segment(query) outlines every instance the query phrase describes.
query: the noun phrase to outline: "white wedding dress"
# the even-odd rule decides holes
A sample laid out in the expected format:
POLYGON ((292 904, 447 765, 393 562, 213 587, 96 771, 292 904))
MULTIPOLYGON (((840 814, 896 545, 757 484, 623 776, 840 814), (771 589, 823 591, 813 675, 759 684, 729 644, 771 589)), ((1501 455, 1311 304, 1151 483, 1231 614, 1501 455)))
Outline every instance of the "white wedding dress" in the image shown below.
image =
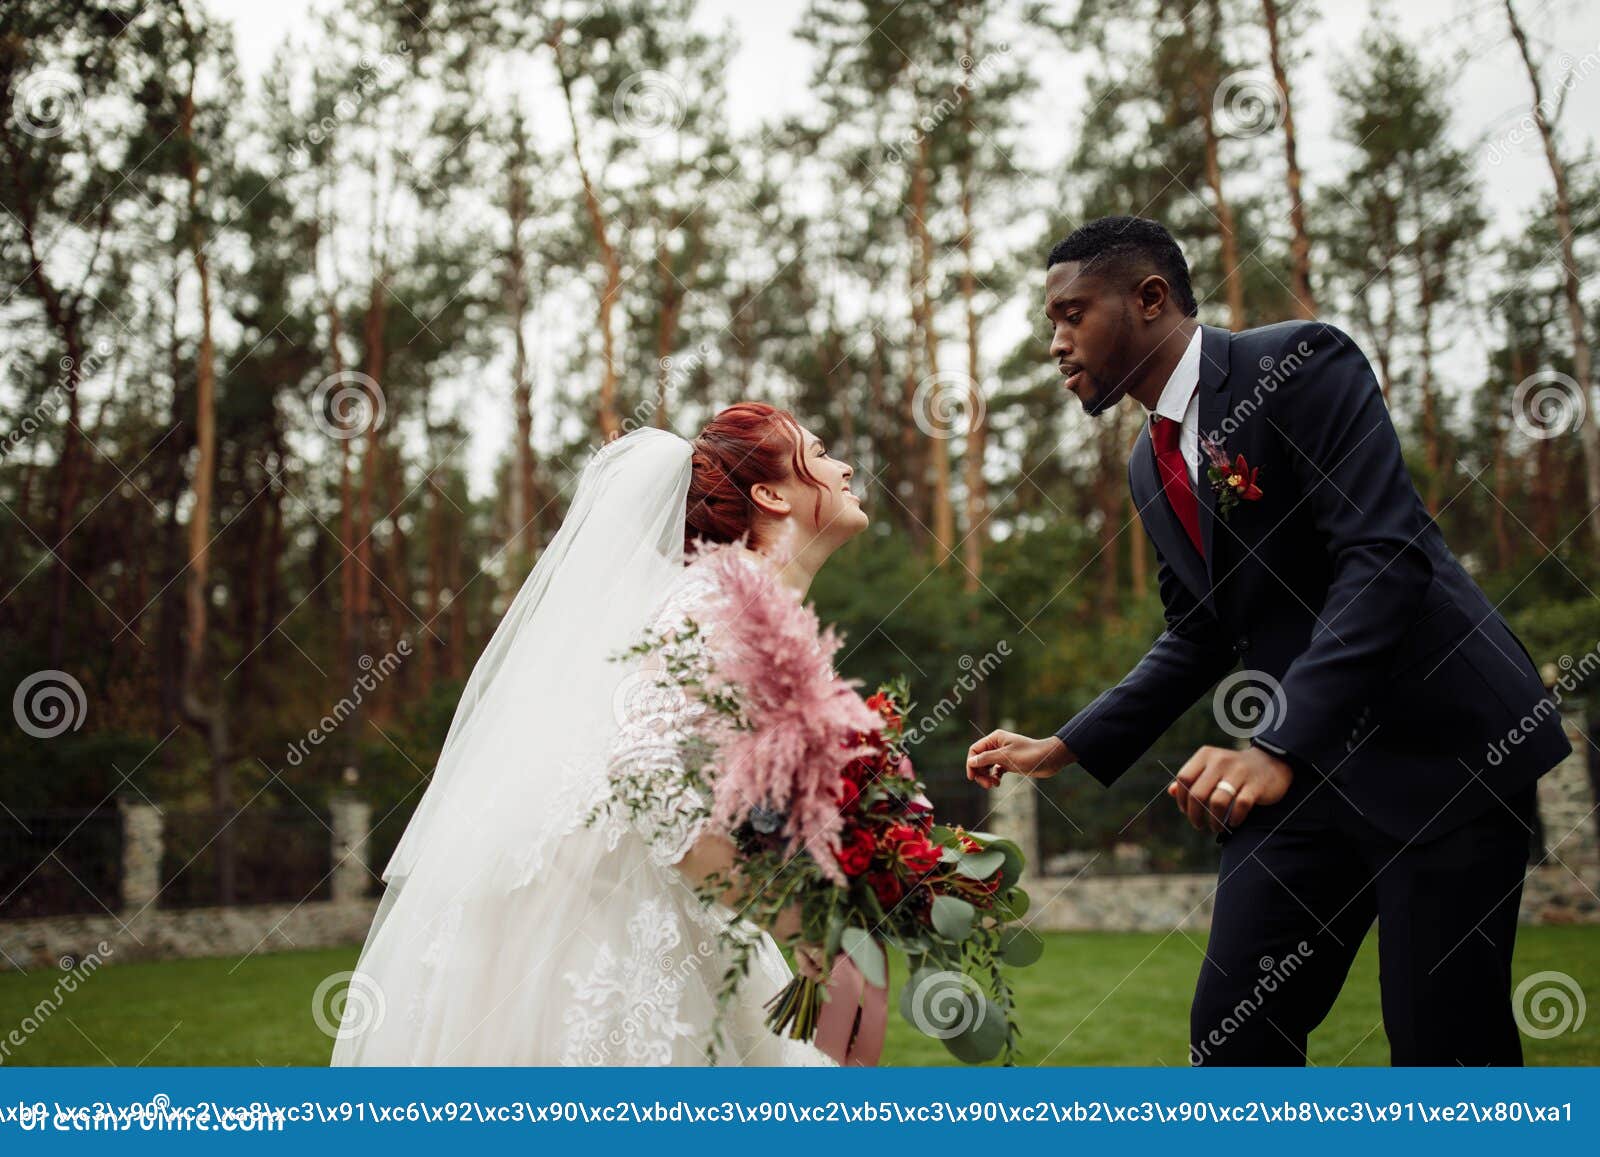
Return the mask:
POLYGON ((764 1027, 765 1004, 793 975, 772 938, 744 920, 738 926, 758 944, 719 1043, 710 1036, 728 951, 720 932, 735 915, 722 905, 706 908, 674 865, 704 828, 704 809, 691 789, 630 819, 620 807, 585 821, 613 793, 616 770, 651 766, 667 785, 683 782, 672 739, 697 710, 680 694, 638 693, 651 679, 638 660, 612 661, 649 626, 676 626, 711 589, 707 568, 683 565, 683 517, 689 466, 689 443, 665 431, 645 429, 608 444, 585 468, 566 520, 514 601, 470 678, 428 789, 383 874, 387 886, 346 992, 332 1065, 832 1065, 834 1061, 810 1045, 776 1037, 764 1027))

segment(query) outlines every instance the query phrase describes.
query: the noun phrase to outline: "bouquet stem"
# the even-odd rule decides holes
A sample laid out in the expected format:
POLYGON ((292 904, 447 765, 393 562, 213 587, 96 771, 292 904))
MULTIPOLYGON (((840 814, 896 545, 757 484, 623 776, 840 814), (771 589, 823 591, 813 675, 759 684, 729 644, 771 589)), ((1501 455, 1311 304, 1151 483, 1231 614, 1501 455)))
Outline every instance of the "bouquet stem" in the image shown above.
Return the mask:
POLYGON ((794 1040, 809 1042, 814 1038, 823 1002, 823 987, 814 979, 796 976, 764 1006, 770 1011, 766 1021, 768 1029, 776 1035, 789 1037, 794 1040))

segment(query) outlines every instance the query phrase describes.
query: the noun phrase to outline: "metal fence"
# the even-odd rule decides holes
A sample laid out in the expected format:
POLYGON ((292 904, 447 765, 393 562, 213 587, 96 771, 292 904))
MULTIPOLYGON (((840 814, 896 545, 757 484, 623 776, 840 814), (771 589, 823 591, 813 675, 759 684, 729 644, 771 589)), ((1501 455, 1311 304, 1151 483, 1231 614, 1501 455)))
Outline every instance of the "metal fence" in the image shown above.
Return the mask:
POLYGON ((232 836, 235 859, 234 904, 251 904, 327 900, 330 896, 332 857, 329 827, 326 819, 301 807, 282 809, 248 809, 232 818, 211 810, 165 811, 160 908, 187 908, 218 904, 218 861, 225 824, 232 836))
POLYGON ((63 810, 16 812, 0 808, 0 915, 8 919, 114 911, 119 903, 122 828, 118 811, 110 807, 93 811, 63 810))

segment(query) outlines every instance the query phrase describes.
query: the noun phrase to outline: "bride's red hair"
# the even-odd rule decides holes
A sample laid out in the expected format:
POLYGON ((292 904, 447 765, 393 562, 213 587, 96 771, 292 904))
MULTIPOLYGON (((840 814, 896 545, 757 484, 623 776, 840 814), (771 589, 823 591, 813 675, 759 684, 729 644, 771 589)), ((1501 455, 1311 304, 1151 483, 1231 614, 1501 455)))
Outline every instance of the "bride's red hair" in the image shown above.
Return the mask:
POLYGON ((810 471, 804 459, 804 437, 799 424, 790 412, 759 402, 740 402, 721 410, 692 442, 692 473, 688 491, 685 536, 686 550, 697 537, 713 543, 733 542, 753 529, 757 507, 749 495, 754 484, 782 482, 792 474, 818 489, 815 517, 820 517, 823 485, 810 471))

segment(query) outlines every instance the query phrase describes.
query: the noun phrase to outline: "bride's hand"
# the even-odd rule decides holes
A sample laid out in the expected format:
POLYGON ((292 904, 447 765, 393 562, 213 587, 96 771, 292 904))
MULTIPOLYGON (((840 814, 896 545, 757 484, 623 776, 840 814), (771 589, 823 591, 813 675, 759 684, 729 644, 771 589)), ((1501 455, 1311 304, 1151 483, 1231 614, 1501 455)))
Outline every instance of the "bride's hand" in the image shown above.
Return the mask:
POLYGON ((796 945, 794 951, 796 971, 800 976, 820 983, 826 979, 826 961, 825 950, 822 945, 807 942, 796 945))
POLYGON ((995 730, 969 747, 966 771, 967 779, 989 789, 999 785, 1002 775, 1007 771, 1033 778, 1048 778, 1075 761, 1076 757, 1057 736, 1035 739, 1005 730, 995 730))
POLYGON ((814 942, 799 940, 802 933, 801 906, 793 903, 779 914, 770 931, 776 941, 785 944, 793 944, 795 970, 800 976, 819 981, 825 980, 826 968, 826 956, 824 947, 814 942))

